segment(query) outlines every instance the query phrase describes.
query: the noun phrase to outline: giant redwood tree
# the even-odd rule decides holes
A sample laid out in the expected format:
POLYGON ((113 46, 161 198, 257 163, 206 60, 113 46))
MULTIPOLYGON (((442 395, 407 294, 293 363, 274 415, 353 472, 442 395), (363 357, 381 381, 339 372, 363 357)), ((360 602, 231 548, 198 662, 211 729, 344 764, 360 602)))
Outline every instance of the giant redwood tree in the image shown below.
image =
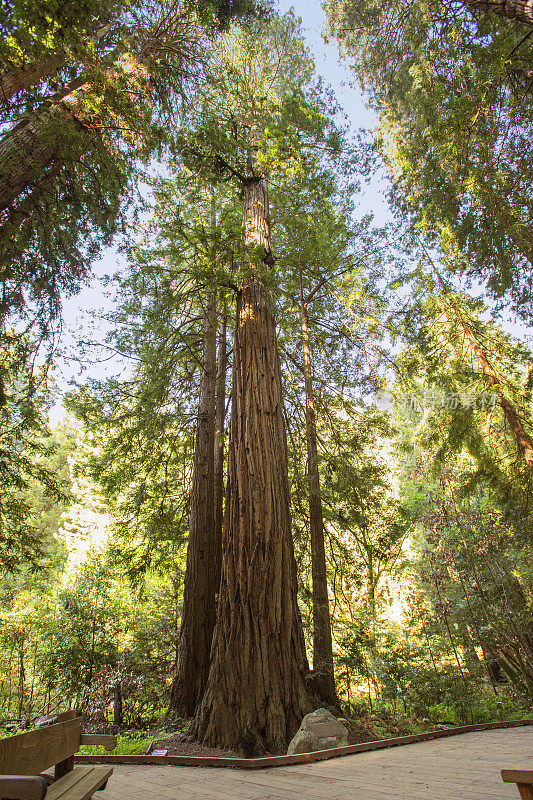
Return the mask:
MULTIPOLYGON (((196 268, 203 257, 205 279, 208 285, 203 316, 203 332, 198 409, 190 506, 189 532, 181 623, 177 652, 176 670, 172 684, 168 716, 192 717, 206 687, 210 663, 211 642, 215 625, 216 605, 220 581, 222 534, 226 357, 226 325, 224 312, 219 316, 217 309, 217 292, 215 280, 217 262, 228 260, 222 248, 217 223, 216 204, 222 202, 220 191, 217 195, 211 190, 209 200, 202 203, 201 194, 195 198, 198 211, 196 230, 199 239, 204 238, 203 251, 197 239, 194 260, 196 268), (210 217, 210 225, 204 225, 203 209, 210 217)), ((186 198, 189 205, 187 216, 191 216, 192 196, 186 198)), ((171 202, 176 212, 179 194, 171 202)), ((186 232, 190 237, 192 230, 185 223, 186 232)), ((171 238, 169 243, 171 247, 177 242, 171 238)))
MULTIPOLYGON (((238 182, 243 190, 243 228, 244 256, 238 282, 233 359, 233 374, 222 570, 217 618, 212 647, 212 661, 206 692, 193 721, 192 732, 203 742, 226 746, 240 745, 249 752, 282 751, 310 705, 305 684, 306 660, 297 599, 297 578, 291 531, 286 436, 284 427, 282 385, 274 312, 273 282, 275 261, 272 249, 268 185, 268 173, 280 169, 279 149, 288 121, 282 119, 297 87, 307 79, 309 66, 296 35, 292 17, 275 18, 235 38, 220 59, 219 117, 206 123, 190 149, 207 164, 214 164, 219 175, 238 182), (219 124, 225 116, 231 125, 229 138, 219 124), (269 136, 269 126, 279 126, 275 139, 269 136)), ((294 144, 285 133, 287 149, 294 144)))

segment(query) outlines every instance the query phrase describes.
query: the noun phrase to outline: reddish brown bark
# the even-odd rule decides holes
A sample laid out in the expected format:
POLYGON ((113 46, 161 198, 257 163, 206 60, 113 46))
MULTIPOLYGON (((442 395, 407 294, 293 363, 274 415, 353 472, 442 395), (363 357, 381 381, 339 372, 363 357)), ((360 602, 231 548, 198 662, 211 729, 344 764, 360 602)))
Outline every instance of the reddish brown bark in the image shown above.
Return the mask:
POLYGON ((307 469, 308 479, 313 608, 313 684, 322 701, 327 705, 338 705, 335 683, 332 642, 324 535, 323 509, 321 497, 318 461, 316 419, 313 384, 312 363, 309 338, 309 322, 307 305, 302 294, 301 305, 302 340, 303 345, 306 406, 307 469))
MULTIPOLYGON (((242 746, 249 754, 267 749, 273 752, 283 752, 305 713, 310 710, 305 683, 305 659, 300 632, 297 602, 297 579, 291 532, 286 438, 284 426, 281 375, 274 321, 267 292, 257 277, 252 277, 238 294, 233 362, 232 411, 230 430, 222 573, 216 629, 213 638, 212 660, 207 689, 193 721, 192 733, 203 742, 221 746, 242 746)), ((272 263, 267 185, 265 180, 250 180, 245 183, 244 212, 245 243, 264 248, 265 263, 272 263)))
POLYGON ((20 92, 34 85, 42 83, 46 78, 55 73, 65 64, 66 60, 65 55, 59 56, 58 55, 48 58, 41 58, 32 63, 6 72, 0 75, 0 101, 6 101, 20 92))
POLYGON ((216 563, 215 568, 219 576, 221 572, 223 516, 224 482, 224 451, 226 404, 226 385, 227 353, 226 336, 227 318, 225 312, 221 316, 220 328, 218 340, 218 362, 216 396, 215 432, 214 441, 214 469, 215 515, 214 525, 216 541, 215 552, 216 563))
POLYGON ((171 690, 168 716, 191 717, 205 690, 209 668, 209 659, 212 637, 215 624, 216 600, 221 574, 216 570, 220 560, 216 553, 218 543, 215 531, 215 503, 214 462, 216 384, 217 378, 216 349, 216 330, 217 326, 216 303, 214 296, 209 292, 207 301, 204 328, 203 361, 202 365, 191 499, 191 506, 182 616, 178 648, 177 667, 171 690))

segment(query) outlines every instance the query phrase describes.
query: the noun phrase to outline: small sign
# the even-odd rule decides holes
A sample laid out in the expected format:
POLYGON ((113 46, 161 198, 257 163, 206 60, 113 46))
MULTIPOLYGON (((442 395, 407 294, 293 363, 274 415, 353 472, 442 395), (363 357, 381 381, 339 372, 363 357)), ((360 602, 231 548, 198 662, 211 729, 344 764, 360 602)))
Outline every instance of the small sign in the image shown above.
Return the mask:
POLYGON ((308 725, 309 730, 316 736, 319 738, 326 738, 343 736, 345 733, 341 725, 337 722, 331 721, 332 722, 312 723, 308 725))
POLYGON ((167 755, 168 751, 167 749, 154 749, 151 754, 151 755, 156 756, 163 756, 167 755))

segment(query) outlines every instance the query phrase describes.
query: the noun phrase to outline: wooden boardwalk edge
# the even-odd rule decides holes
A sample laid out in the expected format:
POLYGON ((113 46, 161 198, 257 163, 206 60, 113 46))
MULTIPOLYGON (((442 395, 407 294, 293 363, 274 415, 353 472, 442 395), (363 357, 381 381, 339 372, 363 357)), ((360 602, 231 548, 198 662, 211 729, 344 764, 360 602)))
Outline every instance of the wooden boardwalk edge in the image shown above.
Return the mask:
POLYGON ((523 726, 533 725, 533 719, 469 725, 388 739, 372 741, 343 747, 302 754, 274 756, 250 759, 246 758, 188 756, 118 755, 93 755, 77 754, 74 759, 80 763, 95 763, 141 765, 162 765, 235 768, 249 770, 309 763, 347 755, 409 744, 466 733, 523 726))

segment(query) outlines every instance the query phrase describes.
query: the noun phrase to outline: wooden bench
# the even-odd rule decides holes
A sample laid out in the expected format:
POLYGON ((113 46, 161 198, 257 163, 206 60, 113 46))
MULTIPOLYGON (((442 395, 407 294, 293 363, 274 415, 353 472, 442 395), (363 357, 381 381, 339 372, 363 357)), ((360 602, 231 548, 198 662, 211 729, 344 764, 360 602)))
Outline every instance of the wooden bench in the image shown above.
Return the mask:
POLYGON ((533 800, 533 767, 528 768, 522 767, 512 767, 508 768, 502 769, 501 773, 503 782, 516 783, 522 800, 533 800))
POLYGON ((0 739, 0 799, 5 800, 42 800, 46 795, 46 800, 89 800, 95 792, 104 788, 114 768, 106 766, 86 766, 74 768, 74 756, 81 744, 103 744, 107 751, 116 747, 116 740, 114 736, 82 734, 82 718, 74 718, 74 712, 67 712, 59 716, 61 721, 39 729, 0 739), (53 782, 49 783, 51 777, 38 774, 54 766, 53 782))

